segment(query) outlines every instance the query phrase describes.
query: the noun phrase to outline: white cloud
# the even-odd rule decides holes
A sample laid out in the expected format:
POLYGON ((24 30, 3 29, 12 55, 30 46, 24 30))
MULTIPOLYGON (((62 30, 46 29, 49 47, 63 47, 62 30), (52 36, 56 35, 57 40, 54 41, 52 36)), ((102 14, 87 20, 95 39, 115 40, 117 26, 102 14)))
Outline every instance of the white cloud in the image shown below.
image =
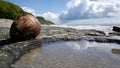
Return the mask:
POLYGON ((63 11, 63 12, 56 14, 51 12, 47 12, 42 14, 37 14, 39 13, 35 10, 31 8, 27 7, 22 7, 23 10, 27 12, 31 13, 36 16, 41 16, 48 20, 53 21, 55 23, 61 23, 68 22, 72 20, 78 20, 85 19, 94 18, 92 19, 97 18, 106 18, 116 16, 120 16, 120 0, 70 0, 66 5, 68 9, 63 11))
POLYGON ((49 20, 55 23, 58 23, 59 22, 58 15, 59 14, 55 14, 51 12, 44 13, 42 14, 38 14, 36 10, 32 8, 28 7, 22 7, 23 10, 32 14, 36 16, 41 16, 45 18, 47 20, 49 20))
POLYGON ((34 8, 26 7, 22 7, 23 10, 32 14, 36 16, 36 10, 32 9, 34 8))
POLYGON ((43 17, 47 20, 49 20, 55 23, 58 23, 59 21, 58 16, 60 15, 56 14, 55 14, 51 12, 44 13, 42 14, 38 14, 36 10, 32 8, 28 7, 22 7, 23 10, 32 14, 36 16, 42 16, 43 17))
POLYGON ((70 0, 67 4, 68 9, 69 8, 77 6, 80 4, 81 0, 70 0))
POLYGON ((59 16, 58 14, 55 14, 51 12, 46 12, 48 13, 43 13, 41 16, 45 18, 47 20, 53 21, 55 23, 59 23, 58 15, 59 16))
POLYGON ((120 0, 71 0, 71 1, 67 3, 68 10, 65 11, 60 14, 59 17, 61 20, 77 20, 81 19, 96 18, 111 17, 118 15, 116 14, 120 12, 120 0))

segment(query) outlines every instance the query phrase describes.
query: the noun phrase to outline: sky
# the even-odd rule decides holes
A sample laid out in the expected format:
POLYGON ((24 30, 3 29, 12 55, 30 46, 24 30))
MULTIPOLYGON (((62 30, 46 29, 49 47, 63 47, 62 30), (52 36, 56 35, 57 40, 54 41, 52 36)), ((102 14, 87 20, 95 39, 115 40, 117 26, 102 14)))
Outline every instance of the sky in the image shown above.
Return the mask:
POLYGON ((69 24, 67 23, 74 24, 120 24, 120 0, 7 0, 5 1, 9 1, 16 4, 20 6, 23 10, 33 14, 33 15, 37 16, 41 16, 48 20, 55 22, 57 24, 69 24))

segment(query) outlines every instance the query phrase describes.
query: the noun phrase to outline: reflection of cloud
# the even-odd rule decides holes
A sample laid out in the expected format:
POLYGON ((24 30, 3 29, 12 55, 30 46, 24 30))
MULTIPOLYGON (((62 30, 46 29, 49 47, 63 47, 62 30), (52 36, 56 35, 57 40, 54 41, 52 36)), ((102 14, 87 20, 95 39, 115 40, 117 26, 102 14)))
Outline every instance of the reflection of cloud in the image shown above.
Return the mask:
POLYGON ((119 11, 120 13, 120 1, 118 0, 108 0, 110 1, 106 0, 70 0, 72 1, 68 2, 67 7, 68 5, 68 10, 65 11, 60 14, 59 18, 62 20, 74 20, 81 19, 96 18, 108 17, 115 16, 119 11))
POLYGON ((26 7, 22 7, 23 10, 30 13, 34 15, 36 15, 36 10, 35 10, 32 8, 26 7))
POLYGON ((78 50, 85 50, 90 47, 95 47, 94 44, 95 46, 95 42, 91 43, 89 41, 83 40, 79 42, 73 42, 75 41, 71 42, 67 42, 66 44, 68 44, 66 45, 73 49, 78 50))
POLYGON ((72 49, 79 51, 80 50, 87 50, 89 48, 94 48, 98 50, 106 51, 110 51, 115 54, 120 54, 120 45, 115 43, 106 43, 108 42, 104 43, 92 42, 90 42, 86 40, 80 40, 82 41, 79 41, 75 42, 77 41, 66 42, 66 45, 72 49))

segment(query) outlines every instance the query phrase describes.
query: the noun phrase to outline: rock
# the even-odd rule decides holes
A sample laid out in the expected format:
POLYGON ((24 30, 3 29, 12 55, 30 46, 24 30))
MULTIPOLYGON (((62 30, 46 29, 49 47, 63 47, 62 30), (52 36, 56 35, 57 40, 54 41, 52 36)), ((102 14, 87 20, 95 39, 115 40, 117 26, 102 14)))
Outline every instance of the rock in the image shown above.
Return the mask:
POLYGON ((9 28, 4 27, 0 27, 0 39, 7 38, 9 37, 9 28))
POLYGON ((112 49, 112 53, 115 54, 120 54, 120 49, 112 49))
POLYGON ((40 37, 47 35, 45 36, 59 35, 59 36, 62 35, 69 35, 67 36, 72 35, 77 36, 75 35, 84 36, 88 35, 91 36, 105 36, 105 33, 103 31, 93 30, 82 30, 71 28, 58 27, 50 26, 42 26, 42 30, 41 34, 42 36, 40 37), (46 32, 47 32, 47 33, 46 34, 46 32))
MULTIPOLYGON (((36 48, 40 48, 41 42, 41 40, 35 39, 36 40, 25 41, 13 43, 4 45, 5 46, 0 47, 0 68, 11 68, 11 65, 14 63, 23 55, 30 52, 31 50, 36 48)), ((0 40, 0 41, 0 45, 2 42, 1 41, 4 41, 2 40, 0 40)), ((3 42, 7 41, 9 40, 3 40, 5 41, 3 42)))
POLYGON ((14 20, 6 19, 0 19, 0 27, 5 27, 10 28, 13 21, 14 20))
POLYGON ((120 26, 113 26, 113 31, 120 32, 120 26))
POLYGON ((19 17, 15 19, 15 20, 11 26, 10 31, 10 38, 14 41, 21 41, 26 40, 35 39, 36 36, 40 34, 41 27, 40 22, 36 19, 37 18, 32 15, 28 14, 25 15, 19 16, 19 17))
POLYGON ((112 36, 120 36, 120 32, 110 32, 109 35, 112 36))
POLYGON ((104 31, 92 30, 84 30, 80 32, 84 32, 85 35, 96 36, 105 36, 105 35, 104 31))

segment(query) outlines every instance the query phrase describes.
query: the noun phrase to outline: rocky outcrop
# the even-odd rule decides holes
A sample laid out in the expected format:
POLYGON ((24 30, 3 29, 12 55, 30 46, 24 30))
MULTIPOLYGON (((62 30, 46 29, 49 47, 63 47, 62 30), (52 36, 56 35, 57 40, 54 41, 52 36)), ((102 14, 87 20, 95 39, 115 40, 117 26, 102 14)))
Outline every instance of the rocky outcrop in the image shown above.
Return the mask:
POLYGON ((112 36, 120 36, 120 26, 113 26, 113 30, 112 28, 113 32, 110 32, 109 35, 112 36))
POLYGON ((120 32, 110 32, 109 35, 112 36, 120 36, 120 32))
POLYGON ((120 32, 120 26, 113 26, 113 31, 120 32))

